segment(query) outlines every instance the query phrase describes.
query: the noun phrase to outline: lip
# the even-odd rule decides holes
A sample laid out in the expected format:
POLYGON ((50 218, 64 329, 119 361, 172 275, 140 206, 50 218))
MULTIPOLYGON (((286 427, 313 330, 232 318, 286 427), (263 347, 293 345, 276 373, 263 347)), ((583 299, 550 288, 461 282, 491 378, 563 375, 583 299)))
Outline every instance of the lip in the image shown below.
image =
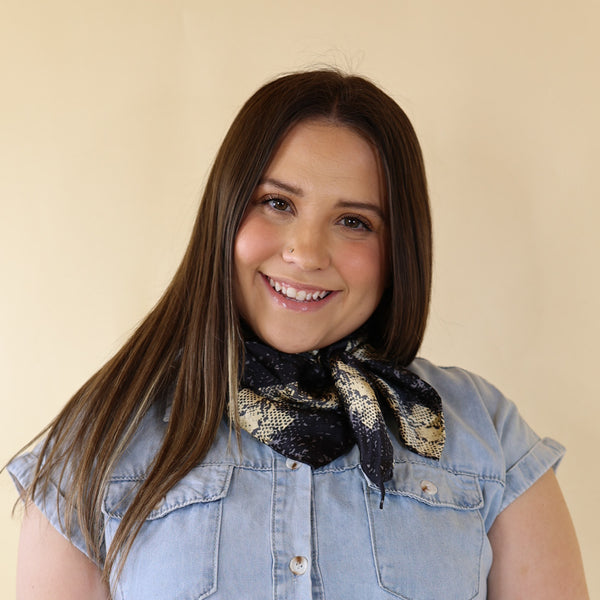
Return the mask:
POLYGON ((334 290, 329 290, 323 287, 316 287, 277 277, 268 276, 261 272, 260 275, 264 283, 271 298, 280 306, 286 309, 299 312, 314 312, 320 310, 330 303, 333 298, 337 296, 339 292, 334 290), (289 287, 292 287, 309 292, 328 291, 328 295, 318 301, 300 301, 284 296, 276 291, 269 283, 269 277, 289 287))

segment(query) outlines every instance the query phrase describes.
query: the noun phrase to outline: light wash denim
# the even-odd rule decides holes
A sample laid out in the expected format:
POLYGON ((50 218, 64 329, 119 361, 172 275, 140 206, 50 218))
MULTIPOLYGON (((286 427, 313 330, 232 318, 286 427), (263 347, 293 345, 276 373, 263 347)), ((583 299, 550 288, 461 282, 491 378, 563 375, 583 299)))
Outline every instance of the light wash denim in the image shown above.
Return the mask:
MULTIPOLYGON (((384 506, 380 509, 380 492, 361 472, 357 448, 318 470, 289 460, 242 432, 242 455, 238 452, 234 437, 230 446, 227 425, 222 425, 215 443, 204 461, 179 482, 152 511, 137 538, 119 581, 113 583, 114 600, 293 600, 372 600, 398 598, 410 600, 465 600, 486 598, 486 581, 493 555, 486 534, 498 514, 548 469, 557 465, 565 449, 551 439, 540 440, 521 418, 514 405, 483 379, 456 368, 441 369, 420 358, 410 368, 437 389, 443 399, 447 439, 441 462, 424 458, 404 448, 394 437, 394 478, 387 482, 384 506)), ((163 434, 168 416, 151 410, 113 474, 104 502, 105 542, 108 547, 137 485, 142 481, 163 434)), ((26 486, 36 455, 28 454, 17 459, 8 467, 15 480, 26 486)), ((55 497, 36 500, 54 526, 60 529, 55 497)), ((85 551, 80 533, 74 532, 73 544, 85 551)))

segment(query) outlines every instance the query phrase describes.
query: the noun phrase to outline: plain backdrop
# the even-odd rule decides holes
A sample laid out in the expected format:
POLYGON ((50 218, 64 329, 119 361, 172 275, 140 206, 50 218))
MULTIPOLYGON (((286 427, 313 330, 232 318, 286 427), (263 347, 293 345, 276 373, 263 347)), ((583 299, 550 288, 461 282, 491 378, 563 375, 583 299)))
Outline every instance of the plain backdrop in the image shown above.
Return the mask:
MULTIPOLYGON (((564 3, 535 0, 306 1, 78 0, 3 0, 0 27, 0 337, 1 464, 47 424, 76 389, 115 351, 161 294, 183 254, 207 171, 228 125, 246 98, 270 77, 294 69, 326 64, 365 74, 381 85, 410 115, 422 143, 429 179, 435 231, 435 286, 429 328, 422 354, 441 364, 457 364, 485 376, 516 401, 523 415, 540 435, 554 437, 569 448, 558 474, 578 532, 592 596, 600 594, 599 476, 597 462, 600 385, 598 380, 600 217, 600 119, 600 4, 593 0, 564 3)), ((13 598, 19 518, 10 515, 16 495, 7 474, 0 477, 0 597, 13 598)))

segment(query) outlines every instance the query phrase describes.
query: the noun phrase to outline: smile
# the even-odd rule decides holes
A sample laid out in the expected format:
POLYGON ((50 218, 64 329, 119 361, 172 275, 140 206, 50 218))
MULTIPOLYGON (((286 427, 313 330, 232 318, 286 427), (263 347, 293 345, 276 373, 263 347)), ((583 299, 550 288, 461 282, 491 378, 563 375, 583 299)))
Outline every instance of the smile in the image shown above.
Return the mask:
POLYGON ((329 295, 332 291, 313 289, 315 288, 309 290, 297 288, 283 282, 277 281, 270 277, 266 277, 270 285, 275 291, 281 295, 298 302, 317 302, 322 300, 329 295))

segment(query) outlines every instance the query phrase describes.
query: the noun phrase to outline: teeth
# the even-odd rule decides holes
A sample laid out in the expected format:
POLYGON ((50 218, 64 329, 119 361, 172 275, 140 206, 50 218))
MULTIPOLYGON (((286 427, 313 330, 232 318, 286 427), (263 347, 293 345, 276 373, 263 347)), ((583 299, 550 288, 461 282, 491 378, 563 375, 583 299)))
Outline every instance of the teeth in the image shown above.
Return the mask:
POLYGON ((304 290, 298 290, 291 286, 287 287, 271 278, 267 278, 272 288, 283 295, 291 299, 302 302, 307 301, 316 301, 322 299, 330 293, 328 291, 312 292, 307 292, 304 290))

